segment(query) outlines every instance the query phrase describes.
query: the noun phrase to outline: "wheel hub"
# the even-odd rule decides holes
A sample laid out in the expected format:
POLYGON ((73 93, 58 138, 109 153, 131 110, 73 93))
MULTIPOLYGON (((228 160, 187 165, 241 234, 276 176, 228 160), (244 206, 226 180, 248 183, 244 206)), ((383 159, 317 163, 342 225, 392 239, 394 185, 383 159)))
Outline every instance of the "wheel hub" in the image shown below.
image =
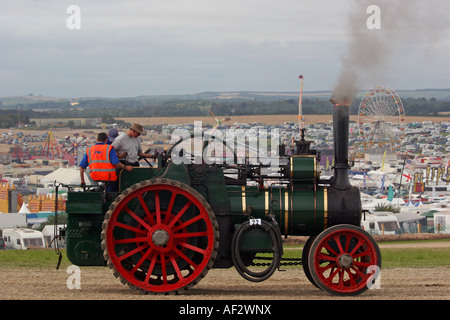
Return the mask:
POLYGON ((338 262, 340 266, 341 267, 345 269, 346 269, 350 268, 353 264, 353 260, 351 256, 347 254, 344 254, 339 257, 338 262))
POLYGON ((166 245, 169 241, 169 234, 166 230, 162 229, 158 229, 153 232, 151 237, 153 244, 154 244, 161 247, 166 245))

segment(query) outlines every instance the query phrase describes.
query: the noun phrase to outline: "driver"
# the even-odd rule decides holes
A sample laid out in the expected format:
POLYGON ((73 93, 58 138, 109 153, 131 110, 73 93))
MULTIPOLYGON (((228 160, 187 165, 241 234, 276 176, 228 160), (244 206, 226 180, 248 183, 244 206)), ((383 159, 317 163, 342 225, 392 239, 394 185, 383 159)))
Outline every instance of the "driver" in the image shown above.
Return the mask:
POLYGON ((125 165, 129 165, 135 167, 139 167, 139 157, 145 158, 149 158, 153 157, 153 155, 145 153, 142 151, 139 139, 137 138, 141 135, 146 135, 142 125, 134 123, 125 134, 121 134, 113 141, 112 145, 115 149, 119 158, 120 162, 125 165))

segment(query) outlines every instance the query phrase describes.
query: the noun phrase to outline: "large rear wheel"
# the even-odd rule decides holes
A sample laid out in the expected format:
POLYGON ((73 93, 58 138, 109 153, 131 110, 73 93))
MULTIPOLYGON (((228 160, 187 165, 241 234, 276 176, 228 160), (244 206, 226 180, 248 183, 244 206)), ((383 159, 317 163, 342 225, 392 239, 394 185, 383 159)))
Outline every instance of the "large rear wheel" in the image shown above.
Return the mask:
POLYGON ((116 276, 123 282, 143 293, 179 293, 198 283, 206 274, 213 265, 217 252, 219 235, 218 226, 213 212, 206 200, 194 189, 182 183, 167 179, 153 179, 138 183, 125 190, 112 204, 105 216, 102 234, 102 246, 105 258, 116 276))

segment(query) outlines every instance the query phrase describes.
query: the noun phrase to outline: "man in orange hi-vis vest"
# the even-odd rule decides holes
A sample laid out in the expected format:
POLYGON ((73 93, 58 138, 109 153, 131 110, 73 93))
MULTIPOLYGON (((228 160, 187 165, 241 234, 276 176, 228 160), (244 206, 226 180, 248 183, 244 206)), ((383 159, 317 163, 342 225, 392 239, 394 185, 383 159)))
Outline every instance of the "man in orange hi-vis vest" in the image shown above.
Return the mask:
POLYGON ((93 146, 87 149, 86 153, 80 163, 80 173, 81 185, 85 186, 84 171, 89 165, 90 171, 91 169, 90 176, 94 181, 100 181, 111 182, 117 180, 116 168, 123 169, 130 171, 134 170, 132 166, 122 164, 118 159, 114 148, 106 143, 108 138, 107 133, 99 133, 97 137, 97 143, 93 146))

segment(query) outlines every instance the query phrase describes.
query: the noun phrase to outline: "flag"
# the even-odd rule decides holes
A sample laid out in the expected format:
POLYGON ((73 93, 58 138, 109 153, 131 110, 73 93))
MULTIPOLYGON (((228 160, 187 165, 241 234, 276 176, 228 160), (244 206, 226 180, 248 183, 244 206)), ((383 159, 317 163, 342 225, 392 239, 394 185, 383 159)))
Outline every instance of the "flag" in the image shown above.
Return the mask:
POLYGON ((386 155, 386 151, 385 150, 382 161, 381 171, 384 171, 385 159, 386 155))
POLYGON ((406 182, 410 182, 412 178, 411 176, 412 175, 407 172, 406 173, 408 174, 404 174, 402 175, 406 178, 406 182))
POLYGON ((394 194, 393 189, 391 184, 389 187, 389 188, 387 200, 392 202, 393 198, 394 198, 394 194))
POLYGON ((405 164, 405 169, 406 169, 411 172, 414 172, 415 168, 415 166, 412 160, 410 159, 406 159, 405 164))

